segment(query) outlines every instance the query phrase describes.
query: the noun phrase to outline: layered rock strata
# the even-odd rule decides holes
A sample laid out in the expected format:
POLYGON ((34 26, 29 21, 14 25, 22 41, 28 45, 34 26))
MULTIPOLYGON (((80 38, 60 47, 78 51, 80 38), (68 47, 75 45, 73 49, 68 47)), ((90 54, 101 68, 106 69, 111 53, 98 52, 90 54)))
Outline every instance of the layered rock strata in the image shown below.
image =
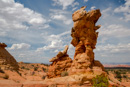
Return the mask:
POLYGON ((104 68, 102 64, 98 61, 95 61, 94 58, 94 54, 93 49, 94 51, 97 42, 98 32, 95 31, 99 29, 101 25, 97 25, 96 27, 96 22, 97 22, 101 15, 100 11, 99 9, 95 10, 92 10, 88 12, 84 9, 87 7, 81 7, 81 8, 73 13, 72 18, 74 22, 74 25, 71 31, 72 40, 71 43, 75 48, 76 46, 75 51, 74 59, 70 70, 70 76, 71 74, 80 73, 84 73, 90 71, 92 71, 94 68, 95 67, 101 70, 102 72, 104 69, 104 68))
POLYGON ((59 52, 56 56, 51 59, 50 58, 50 62, 51 62, 53 63, 49 66, 48 73, 47 74, 48 78, 60 77, 62 72, 69 70, 67 69, 71 67, 72 59, 68 56, 67 52, 68 48, 68 46, 66 46, 63 52, 59 52))
POLYGON ((4 43, 0 43, 0 68, 4 70, 6 69, 7 70, 16 70, 16 72, 19 68, 18 64, 14 57, 4 48, 8 46, 4 43))

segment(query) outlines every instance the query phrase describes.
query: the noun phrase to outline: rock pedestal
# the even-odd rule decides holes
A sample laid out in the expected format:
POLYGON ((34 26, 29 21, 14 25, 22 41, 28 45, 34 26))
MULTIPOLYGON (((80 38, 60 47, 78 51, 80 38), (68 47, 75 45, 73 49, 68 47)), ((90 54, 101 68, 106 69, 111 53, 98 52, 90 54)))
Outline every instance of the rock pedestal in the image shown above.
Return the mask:
POLYGON ((14 57, 4 48, 8 46, 4 43, 0 43, 0 68, 3 69, 12 70, 16 70, 16 72, 19 68, 18 64, 16 60, 15 61, 14 57))
POLYGON ((97 42, 98 32, 95 31, 100 28, 100 25, 97 25, 96 27, 96 23, 99 18, 101 15, 100 11, 99 9, 90 11, 88 12, 84 9, 87 7, 81 7, 81 8, 73 13, 72 18, 74 22, 74 25, 71 31, 72 40, 71 43, 74 47, 76 47, 75 49, 75 53, 73 62, 71 67, 69 71, 70 76, 71 75, 75 74, 80 73, 92 72, 93 71, 95 67, 101 70, 102 72, 104 69, 104 68, 102 64, 98 61, 95 61, 94 58, 94 54, 93 50, 95 49, 95 46, 97 42))
POLYGON ((59 52, 56 56, 51 59, 50 58, 50 62, 51 62, 53 63, 49 66, 48 73, 47 74, 48 78, 60 77, 62 72, 69 70, 67 69, 71 67, 72 59, 68 56, 67 52, 68 48, 68 46, 66 46, 63 52, 59 52))

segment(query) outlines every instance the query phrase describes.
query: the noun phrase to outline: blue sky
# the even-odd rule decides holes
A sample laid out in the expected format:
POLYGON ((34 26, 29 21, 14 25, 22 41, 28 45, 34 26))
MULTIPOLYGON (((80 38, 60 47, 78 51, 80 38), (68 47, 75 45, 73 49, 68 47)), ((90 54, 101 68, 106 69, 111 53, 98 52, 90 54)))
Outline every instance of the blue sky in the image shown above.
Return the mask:
POLYGON ((93 9, 100 9, 102 14, 102 15, 96 25, 100 24, 103 26, 97 31, 99 31, 99 35, 96 47, 95 51, 94 49, 95 55, 95 59, 100 61, 105 64, 108 63, 130 63, 130 8, 130 0, 0 0, 0 41, 5 43, 9 46, 6 49, 14 56, 17 61, 31 62, 48 63, 49 63, 49 59, 50 59, 55 56, 58 52, 58 51, 62 51, 64 49, 65 45, 69 45, 69 48, 68 52, 69 56, 73 59, 74 51, 75 51, 74 47, 70 44, 71 40, 70 32, 73 25, 72 17, 72 13, 77 10, 81 7, 83 6, 87 6, 86 10, 89 11, 93 9))

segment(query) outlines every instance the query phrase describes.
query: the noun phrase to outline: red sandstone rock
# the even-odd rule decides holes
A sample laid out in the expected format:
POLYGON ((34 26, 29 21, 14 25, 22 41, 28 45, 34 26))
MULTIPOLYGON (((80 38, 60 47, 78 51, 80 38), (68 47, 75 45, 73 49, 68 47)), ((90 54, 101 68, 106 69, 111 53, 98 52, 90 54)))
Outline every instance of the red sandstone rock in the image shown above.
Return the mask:
POLYGON ((0 68, 4 70, 4 69, 8 70, 8 69, 12 70, 16 70, 16 72, 19 68, 18 64, 16 60, 15 61, 14 57, 4 48, 8 46, 4 43, 0 43, 0 68))
POLYGON ((75 71, 75 74, 81 72, 82 74, 84 70, 85 71, 89 69, 92 70, 94 73, 95 69, 94 72, 93 70, 94 65, 95 67, 99 67, 98 69, 102 71, 103 73, 104 68, 102 64, 98 61, 95 61, 94 58, 94 54, 93 49, 95 49, 95 46, 97 42, 98 32, 95 31, 100 28, 101 25, 97 25, 97 26, 95 25, 97 21, 101 15, 100 11, 99 9, 90 11, 89 12, 85 11, 85 8, 87 7, 81 7, 81 8, 73 13, 72 18, 74 22, 74 26, 71 31, 72 40, 71 43, 75 48, 76 46, 75 51, 75 53, 73 62, 71 68, 69 70, 70 73, 73 74, 74 74, 75 71), (76 71, 78 70, 79 72, 76 71))
POLYGON ((90 81, 98 75, 102 75, 109 78, 112 82, 109 83, 115 82, 113 83, 116 83, 119 87, 121 83, 119 83, 115 78, 109 77, 105 70, 103 66, 99 61, 95 60, 94 59, 94 54, 93 49, 97 48, 95 47, 97 42, 98 32, 96 32, 101 26, 102 25, 97 25, 96 27, 96 23, 101 15, 100 11, 99 9, 95 10, 92 10, 88 12, 86 11, 85 10, 86 7, 81 7, 81 8, 73 13, 72 18, 74 22, 73 29, 72 27, 71 33, 72 39, 71 43, 75 48, 76 46, 75 51, 74 59, 71 66, 71 67, 68 71, 70 76, 71 76, 78 82, 84 84, 86 80, 87 81, 90 81))
POLYGON ((66 46, 63 52, 59 52, 56 56, 57 57, 52 57, 54 58, 50 59, 50 62, 54 62, 49 66, 48 73, 47 74, 48 78, 59 77, 60 77, 62 72, 69 70, 67 69, 71 67, 72 60, 67 54, 68 46, 66 46))

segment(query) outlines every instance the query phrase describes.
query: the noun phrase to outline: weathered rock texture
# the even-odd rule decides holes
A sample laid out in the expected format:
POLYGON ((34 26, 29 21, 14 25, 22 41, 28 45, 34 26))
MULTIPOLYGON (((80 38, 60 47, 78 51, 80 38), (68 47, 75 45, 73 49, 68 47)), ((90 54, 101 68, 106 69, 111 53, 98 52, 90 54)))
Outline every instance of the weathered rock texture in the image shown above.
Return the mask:
POLYGON ((94 54, 93 50, 97 47, 95 47, 97 42, 98 32, 96 32, 100 27, 102 25, 97 25, 96 27, 96 22, 97 22, 101 15, 100 11, 99 9, 95 10, 92 10, 88 12, 84 9, 87 8, 83 6, 78 10, 73 13, 72 18, 74 22, 74 25, 71 31, 72 40, 71 43, 75 48, 76 46, 75 51, 74 59, 71 66, 71 67, 68 71, 70 76, 77 82, 78 82, 82 84, 86 83, 86 81, 90 81, 88 82, 92 83, 92 79, 96 77, 98 74, 98 76, 102 76, 106 77, 113 82, 118 84, 118 86, 122 87, 120 83, 114 79, 109 78, 108 74, 106 73, 102 64, 98 61, 94 59, 94 54))
POLYGON ((3 69, 7 69, 8 71, 8 69, 12 70, 16 70, 16 72, 19 68, 18 64, 16 60, 15 61, 14 57, 4 48, 8 46, 4 43, 0 43, 0 68, 3 69))
POLYGON ((67 69, 71 67, 72 59, 68 56, 67 52, 68 48, 68 46, 66 46, 63 52, 59 52, 56 56, 51 59, 50 58, 50 62, 53 62, 49 67, 47 75, 48 75, 48 78, 59 77, 60 77, 62 72, 69 70, 67 69))
POLYGON ((97 70, 98 67, 98 70, 103 71, 104 69, 103 65, 98 61, 95 61, 94 58, 94 54, 93 49, 95 49, 95 46, 97 42, 98 32, 95 31, 100 28, 100 25, 95 25, 97 21, 101 15, 100 11, 99 9, 95 10, 92 10, 88 12, 84 9, 87 7, 81 7, 81 8, 73 13, 72 18, 74 22, 74 26, 71 31, 72 40, 71 43, 75 48, 76 46, 75 51, 75 53, 73 62, 70 70, 70 74, 80 73, 84 73, 88 71, 92 71, 97 70), (95 68, 97 69, 94 69, 95 68))

